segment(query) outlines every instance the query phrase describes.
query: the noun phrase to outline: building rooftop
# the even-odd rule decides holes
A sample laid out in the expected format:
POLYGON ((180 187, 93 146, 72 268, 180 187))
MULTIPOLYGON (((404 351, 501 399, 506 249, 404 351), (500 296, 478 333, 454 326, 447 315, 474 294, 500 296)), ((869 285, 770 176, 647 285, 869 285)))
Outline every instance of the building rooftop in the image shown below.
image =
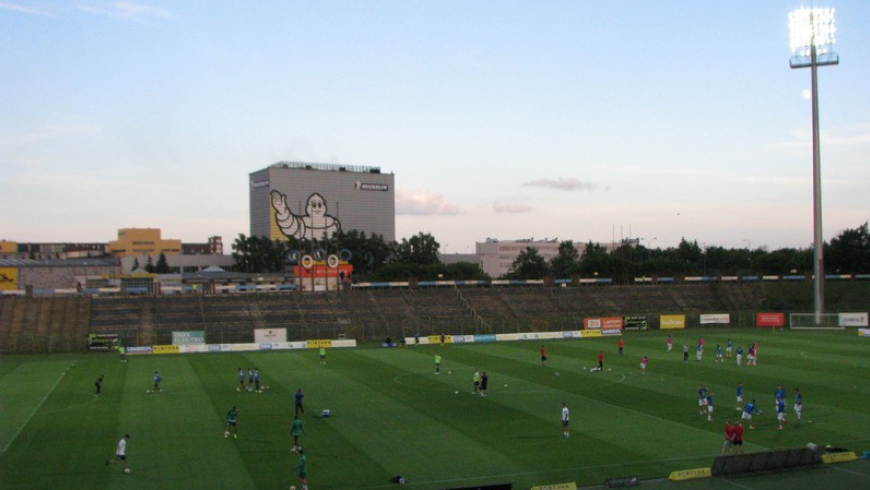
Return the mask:
POLYGON ((377 174, 381 173, 380 167, 359 166, 355 165, 335 164, 312 163, 285 161, 281 161, 270 166, 269 168, 278 168, 299 169, 343 172, 372 173, 377 174))

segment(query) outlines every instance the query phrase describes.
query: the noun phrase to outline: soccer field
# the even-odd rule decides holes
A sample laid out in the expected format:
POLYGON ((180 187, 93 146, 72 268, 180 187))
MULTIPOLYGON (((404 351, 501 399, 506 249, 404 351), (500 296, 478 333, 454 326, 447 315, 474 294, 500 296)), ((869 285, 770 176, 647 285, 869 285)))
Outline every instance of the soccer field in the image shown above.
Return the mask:
POLYGON ((612 477, 664 478, 673 470, 710 466, 722 446, 724 420, 737 418, 734 386, 742 380, 747 399, 756 398, 763 414, 755 419, 756 430, 746 430, 746 451, 799 447, 811 442, 844 447, 860 453, 870 448, 870 385, 866 382, 870 359, 870 339, 859 338, 854 331, 803 332, 748 329, 674 331, 674 351, 666 353, 667 331, 626 333, 625 355, 617 355, 617 338, 547 341, 548 366, 540 366, 540 342, 523 342, 330 349, 326 366, 319 363, 317 350, 130 357, 125 364, 115 355, 4 356, 0 363, 0 487, 7 489, 164 488, 285 489, 298 482, 292 469, 297 463, 289 430, 294 414, 293 394, 300 388, 305 394, 304 434, 300 440, 309 459, 309 485, 311 489, 352 490, 391 488, 390 477, 402 475, 413 489, 438 489, 510 482, 517 488, 568 482, 592 486, 612 477), (737 366, 733 358, 715 363, 716 344, 724 346, 729 337, 736 346, 759 342, 758 366, 737 366), (237 390, 239 368, 257 367, 269 389, 260 394, 237 390), (779 432, 774 414, 774 389, 782 383, 788 392, 788 425, 779 432), (125 433, 131 434, 127 452, 132 473, 124 475, 119 465, 104 466, 125 433), (698 383, 715 392, 714 421, 698 414, 698 383), (239 412, 238 439, 224 439, 225 414, 235 405, 239 412), (489 373, 489 393, 486 398, 471 394, 474 370, 489 373), (804 395, 804 422, 797 424, 792 411, 795 387, 804 395), (563 400, 571 410, 571 437, 562 438, 560 411, 563 400), (163 394, 149 394, 155 369, 163 375, 163 394), (703 361, 695 361, 695 347, 699 335, 707 341, 703 361), (104 373, 103 396, 94 396, 94 381, 104 373), (605 355, 603 372, 593 372, 600 349, 605 355), (434 375, 434 355, 443 357, 442 374, 434 375), (651 360, 645 376, 637 366, 645 354, 651 360), (690 359, 683 362, 682 344, 690 345, 690 359), (322 409, 330 409, 330 418, 321 418, 322 409))

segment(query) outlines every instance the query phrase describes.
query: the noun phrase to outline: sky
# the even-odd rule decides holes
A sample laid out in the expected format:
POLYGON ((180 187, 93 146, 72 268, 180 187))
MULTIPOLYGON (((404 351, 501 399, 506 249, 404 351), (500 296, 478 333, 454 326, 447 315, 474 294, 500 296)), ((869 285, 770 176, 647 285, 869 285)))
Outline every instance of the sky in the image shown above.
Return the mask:
MULTIPOLYGON (((210 235, 223 236, 226 254, 234 237, 249 233, 248 174, 280 161, 374 166, 395 174, 397 238, 430 232, 446 253, 473 253, 475 241, 531 238, 602 242, 634 237, 651 248, 675 247, 682 238, 724 248, 808 248, 813 240, 811 70, 789 68, 788 12, 810 4, 798 0, 668 1, 591 0, 103 1, 0 0, 0 238, 20 242, 106 242, 117 238, 118 228, 160 228, 164 237, 204 243, 210 235)), ((819 68, 824 239, 870 220, 870 1, 832 0, 814 6, 836 8, 838 65, 819 68)))

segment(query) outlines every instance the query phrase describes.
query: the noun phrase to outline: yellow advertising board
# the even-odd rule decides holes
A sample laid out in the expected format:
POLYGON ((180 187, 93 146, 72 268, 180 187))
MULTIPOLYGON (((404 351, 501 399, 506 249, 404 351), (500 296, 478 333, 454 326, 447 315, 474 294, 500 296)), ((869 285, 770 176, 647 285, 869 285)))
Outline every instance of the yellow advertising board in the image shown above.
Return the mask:
POLYGON ((686 329, 686 319, 685 315, 660 315, 660 329, 686 329))
POLYGON ((682 481, 700 478, 707 478, 712 476, 711 468, 697 468, 695 469, 679 470, 671 472, 668 480, 675 481, 682 481))
POLYGON ((18 283, 17 272, 18 272, 17 268, 4 267, 0 269, 0 290, 14 290, 18 289, 17 284, 18 283))
POLYGON ((179 353, 179 345, 153 345, 152 348, 152 354, 175 354, 179 353))
POLYGON ((568 483, 564 483, 548 485, 539 486, 535 486, 530 490, 577 490, 576 482, 570 482, 568 483))
POLYGON ((848 452, 840 452, 828 453, 822 454, 822 461, 826 464, 830 464, 857 461, 857 456, 854 452, 850 451, 848 452))
POLYGON ((312 340, 307 340, 307 348, 311 349, 318 348, 328 348, 332 347, 332 339, 316 339, 312 340))

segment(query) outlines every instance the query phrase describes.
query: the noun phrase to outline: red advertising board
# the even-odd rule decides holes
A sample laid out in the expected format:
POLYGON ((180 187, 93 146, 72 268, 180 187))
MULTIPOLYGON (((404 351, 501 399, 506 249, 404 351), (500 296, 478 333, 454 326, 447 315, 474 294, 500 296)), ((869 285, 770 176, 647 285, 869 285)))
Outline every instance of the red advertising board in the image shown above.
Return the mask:
POLYGON ((765 312, 758 312, 756 315, 756 327, 769 327, 776 328, 785 326, 785 313, 765 312))
POLYGON ((306 278, 323 278, 327 277, 332 278, 339 277, 339 273, 343 272, 345 277, 349 277, 352 273, 353 269, 353 265, 340 265, 334 269, 324 264, 316 264, 307 269, 301 266, 294 266, 294 273, 297 277, 306 278))
POLYGON ((597 318, 584 318, 584 329, 589 330, 610 330, 617 329, 621 331, 623 327, 623 317, 601 317, 597 318))

